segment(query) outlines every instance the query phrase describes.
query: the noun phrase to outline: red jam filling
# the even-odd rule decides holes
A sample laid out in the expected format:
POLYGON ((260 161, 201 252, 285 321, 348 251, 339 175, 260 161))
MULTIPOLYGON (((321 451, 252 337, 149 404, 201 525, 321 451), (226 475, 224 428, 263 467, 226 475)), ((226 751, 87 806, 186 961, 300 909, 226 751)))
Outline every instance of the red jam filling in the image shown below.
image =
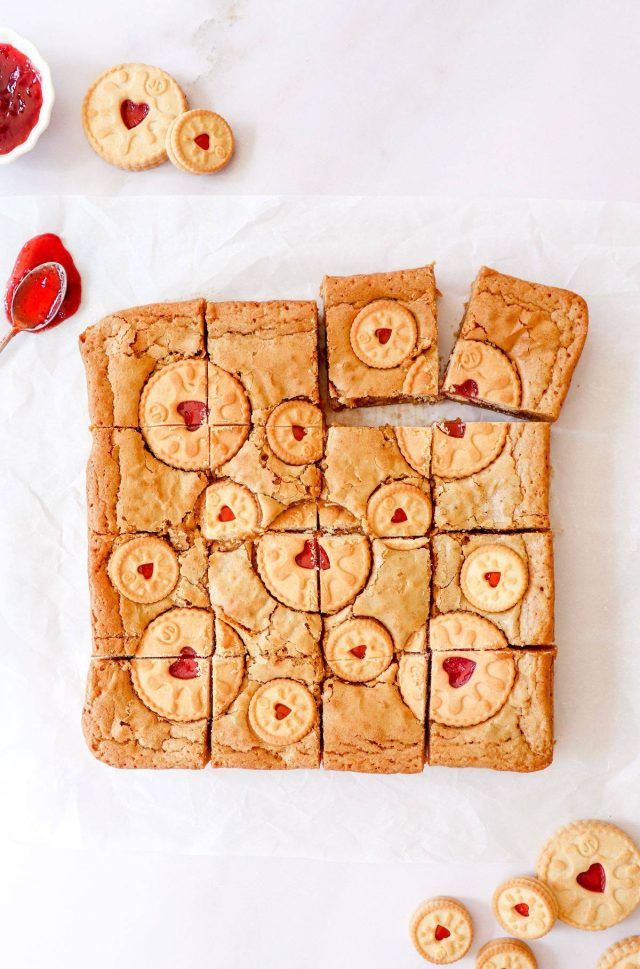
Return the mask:
POLYGON ((380 344, 383 345, 387 344, 390 339, 393 331, 389 328, 380 328, 375 330, 375 334, 380 344))
POLYGON ((154 569, 154 563, 145 563, 138 566, 137 571, 140 574, 147 580, 151 579, 154 569))
POLYGON ((464 438, 466 427, 465 423, 459 418, 449 421, 445 419, 440 426, 444 433, 453 438, 464 438))
POLYGON ((42 88, 40 75, 27 56, 9 44, 0 44, 0 155, 7 154, 19 145, 25 142, 38 121, 43 101, 42 88))
POLYGON ((194 400, 180 401, 176 408, 177 411, 184 420, 187 430, 191 432, 195 431, 205 422, 207 415, 207 405, 203 402, 194 400))
POLYGON ((435 928, 435 940, 439 942, 444 940, 450 937, 451 933, 447 928, 439 924, 435 928))
POLYGON ((525 903, 519 903, 513 906, 514 910, 520 915, 525 918, 529 917, 529 906, 525 903))
POLYGON ((292 433, 296 441, 301 441, 306 435, 306 430, 302 426, 296 425, 292 425, 292 433))
MULTIPOLYGON (((11 310, 15 290, 29 272, 46 263, 57 262, 63 266, 67 275, 67 289, 60 308, 45 330, 56 325, 75 314, 80 304, 82 287, 81 279, 72 257, 58 236, 50 232, 33 238, 25 244, 18 255, 5 291, 5 309, 8 321, 13 325, 14 321, 11 310)), ((21 323, 24 328, 28 320, 21 314, 21 323)), ((41 316, 42 308, 35 306, 37 317, 41 316)), ((30 322, 30 326, 37 326, 38 318, 30 322)))
POLYGON ((326 552, 322 546, 316 541, 317 551, 318 566, 320 570, 328 570, 330 567, 330 561, 328 556, 326 552))
POLYGON ((130 130, 138 126, 145 119, 149 112, 149 105, 146 103, 136 103, 126 98, 121 104, 120 108, 121 118, 126 128, 130 130))
POLYGON ((452 390, 457 394, 470 398, 478 396, 479 389, 475 380, 471 379, 468 379, 461 384, 456 384, 452 385, 452 390))
POLYGON ((501 577, 501 573, 498 571, 492 571, 484 574, 485 581, 489 584, 491 588, 496 588, 500 581, 501 577))
POLYGON ((443 663, 443 668, 448 677, 450 686, 455 689, 460 688, 468 683, 472 676, 477 665, 475 661, 465 657, 456 656, 445 659, 443 663))
POLYGON ((316 557, 315 542, 312 540, 305 540, 303 549, 295 558, 296 564, 301 568, 312 570, 316 568, 316 557))
POLYGON ((276 703, 275 708, 275 715, 276 719, 280 721, 286 718, 291 712, 291 708, 281 703, 276 703))
POLYGON ((16 328, 24 328, 24 323, 28 321, 28 328, 43 326, 55 313, 56 305, 61 301, 63 284, 59 272, 55 266, 50 265, 37 268, 28 275, 23 283, 18 289, 12 303, 12 314, 16 328))
POLYGON ((363 644, 350 649, 350 653, 354 655, 358 659, 362 660, 365 658, 367 647, 365 644, 363 644))
POLYGON ((208 150, 210 146, 210 138, 208 133, 204 132, 196 136, 194 139, 195 144, 203 150, 208 150))
POLYGON ((221 509, 218 515, 218 520, 221 522, 229 522, 235 520, 236 516, 230 507, 225 504, 221 509))
POLYGON ((169 674, 175 678, 182 679, 191 679, 199 676, 199 668, 195 650, 190 647, 183 647, 180 652, 180 658, 178 659, 169 666, 169 674))
POLYGON ((397 508, 392 515, 391 522, 395 524, 402 523, 407 521, 407 516, 405 512, 402 508, 397 508))
POLYGON ((606 873, 604 867, 599 863, 593 863, 587 870, 578 874, 575 881, 584 889, 593 893, 604 893, 606 886, 606 873))

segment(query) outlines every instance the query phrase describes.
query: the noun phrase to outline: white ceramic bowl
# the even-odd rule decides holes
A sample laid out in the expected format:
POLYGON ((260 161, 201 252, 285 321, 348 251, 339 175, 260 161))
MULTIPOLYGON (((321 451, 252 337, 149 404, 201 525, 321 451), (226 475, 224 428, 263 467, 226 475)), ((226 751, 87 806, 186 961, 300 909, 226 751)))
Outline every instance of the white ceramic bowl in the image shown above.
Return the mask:
POLYGON ((8 153, 0 155, 0 165, 9 163, 30 151, 34 147, 40 136, 48 127, 55 98, 55 94, 49 66, 32 43, 18 34, 10 28, 0 27, 0 44, 9 44, 26 55, 40 74, 43 100, 37 123, 31 131, 27 139, 8 153))

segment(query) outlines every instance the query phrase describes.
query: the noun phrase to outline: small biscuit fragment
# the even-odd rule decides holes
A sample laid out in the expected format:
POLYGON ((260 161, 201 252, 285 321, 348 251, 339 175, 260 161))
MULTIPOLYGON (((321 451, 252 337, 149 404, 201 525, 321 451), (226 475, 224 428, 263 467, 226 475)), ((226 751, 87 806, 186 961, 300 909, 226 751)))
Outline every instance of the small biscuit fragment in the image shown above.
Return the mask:
POLYGON ((498 887, 493 897, 493 911, 499 923, 506 931, 520 939, 531 940, 541 938, 552 929, 557 919, 558 905, 555 897, 546 884, 535 878, 527 877, 511 878, 498 887))
POLYGON ((514 939, 503 938, 493 940, 485 944, 478 953, 476 959, 476 969, 521 969, 537 969, 538 963, 533 953, 525 943, 514 939))
POLYGON ((413 915, 410 925, 411 936, 416 950, 425 960, 433 964, 444 965, 452 964, 465 956, 470 949, 473 939, 473 924, 468 910, 457 900, 445 897, 435 897, 423 903, 413 915))

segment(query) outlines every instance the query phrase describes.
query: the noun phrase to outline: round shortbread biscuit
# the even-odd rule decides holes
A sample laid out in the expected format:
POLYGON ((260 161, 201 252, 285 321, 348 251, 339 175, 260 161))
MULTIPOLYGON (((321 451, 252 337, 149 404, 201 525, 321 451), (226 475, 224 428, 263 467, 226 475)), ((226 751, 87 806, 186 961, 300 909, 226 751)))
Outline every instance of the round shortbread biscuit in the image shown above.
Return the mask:
POLYGON ((432 471, 434 475, 447 479, 458 479, 470 476, 487 468, 502 453, 507 435, 507 424, 482 422, 466 423, 455 421, 433 426, 432 471))
POLYGON ((167 160, 165 144, 166 133, 171 122, 188 108, 186 96, 177 83, 170 75, 156 67, 135 63, 115 66, 107 70, 96 79, 87 92, 82 106, 82 121, 86 136, 93 149, 107 162, 117 167, 129 170, 143 170, 155 167, 167 160))
POLYGON ((418 953, 427 961, 433 964, 444 965, 452 964, 465 956, 471 947, 473 939, 473 923, 467 908, 455 899, 446 897, 435 897, 423 903, 413 915, 410 924, 410 930, 413 943, 418 953))
POLYGON ((207 674, 209 661, 196 658, 189 655, 184 655, 175 659, 134 659, 131 664, 131 676, 134 689, 145 706, 163 718, 179 722, 189 722, 202 719, 209 715, 209 679, 207 674))
POLYGON ((397 679, 401 696, 406 705, 420 722, 424 723, 426 715, 427 691, 427 661, 424 655, 408 653, 403 653, 399 659, 397 679))
POLYGON ((169 159, 177 168, 190 174, 203 175, 215 173, 224 168, 230 161, 234 151, 234 136, 231 128, 224 118, 212 111, 204 109, 192 109, 184 112, 172 122, 166 134, 166 148, 169 159))
POLYGON ((213 647, 213 615, 208 609, 188 607, 177 607, 168 610, 149 623, 141 637, 135 656, 155 658, 170 656, 178 656, 184 648, 191 648, 198 657, 211 655, 213 647))
POLYGON ((505 938, 492 940, 484 945, 479 951, 476 958, 476 969, 537 969, 538 963, 532 951, 525 943, 518 940, 505 938))
POLYGON ((303 534, 275 533, 268 532, 258 540, 256 558, 258 571, 265 586, 274 597, 284 604, 296 610, 308 612, 316 610, 318 605, 317 588, 317 556, 314 538, 303 534))
POLYGON ((541 853, 536 866, 536 875, 549 886, 558 901, 558 917, 569 925, 586 930, 602 930, 617 924, 633 912, 640 902, 640 852, 632 840, 624 831, 610 823, 596 820, 583 820, 563 827, 548 841, 541 853))
POLYGON ((405 305, 395 300, 379 299, 368 304, 360 310, 353 321, 350 331, 350 343, 355 354, 367 366, 377 369, 391 369, 399 365, 410 356, 416 345, 418 331, 415 316, 405 305))
POLYGON ((432 518, 432 505, 429 493, 412 484, 400 480, 392 483, 381 485, 370 497, 367 506, 367 522, 372 532, 379 537, 419 537, 427 534, 432 518))
POLYGON ((179 565, 176 553, 166 541, 151 535, 140 535, 116 547, 110 557, 107 568, 108 575, 112 583, 124 597, 136 603, 147 604, 162 600, 172 592, 178 582, 179 574, 179 565))
POLYGON ((270 746, 285 746, 296 743, 305 737, 317 722, 318 714, 316 702, 308 689, 297 681, 286 678, 277 678, 261 685, 251 699, 248 714, 249 725, 258 738, 270 746))
POLYGON ((245 661, 244 656, 234 656, 216 655, 213 661, 212 670, 212 713, 214 717, 218 717, 225 713, 240 693, 245 675, 245 661))
POLYGON ((310 402, 296 399, 286 401, 277 406, 270 414, 266 424, 267 441, 275 455, 287 464, 302 465, 316 462, 322 458, 324 451, 324 421, 321 409, 310 402))
POLYGON ((515 663, 511 654, 499 651, 474 652, 470 651, 452 654, 436 653, 432 656, 431 691, 430 710, 432 719, 444 725, 462 727, 480 724, 494 716, 505 704, 515 681, 515 663))
POLYGON ((371 553, 368 539, 362 535, 330 535, 324 534, 318 537, 318 562, 320 573, 320 608, 323 613, 330 614, 337 612, 353 601, 366 585, 371 567, 371 553))
POLYGON ((206 487, 202 509, 201 527, 204 538, 211 541, 237 541, 254 535, 259 529, 261 516, 259 506, 252 492, 246 487, 228 479, 220 479, 206 487))
POLYGON ((501 629, 487 619, 467 611, 452 611, 430 619, 429 630, 430 649, 437 651, 469 650, 478 649, 493 649, 507 647, 508 643, 507 638, 501 629))
POLYGON ((484 400, 499 407, 518 407, 521 401, 522 392, 520 379, 517 370, 506 354, 489 343, 475 340, 458 340, 454 348, 445 379, 444 390, 463 398, 484 400))
POLYGON ((364 682, 374 679, 387 669, 393 660, 394 649, 392 637, 381 623, 371 618, 358 617, 347 620, 330 631, 324 646, 325 659, 335 674, 349 682, 364 682))
POLYGON ((601 957, 596 965, 596 969, 640 969, 640 936, 632 936, 613 944, 601 957))
POLYGON ((554 895, 545 883, 533 877, 511 878, 497 888, 493 897, 493 910, 496 918, 504 930, 520 939, 533 940, 543 937, 552 929, 557 920, 558 906, 554 895))
POLYGON ((208 415, 209 424, 213 426, 228 425, 249 425, 250 421, 251 409, 248 396, 241 382, 234 376, 227 371, 210 362, 207 366, 208 396, 208 415))
POLYGON ((410 397, 435 397, 438 393, 438 371, 437 362, 431 362, 425 354, 419 354, 412 362, 404 378, 402 390, 403 394, 410 397))
POLYGON ((460 585, 465 598, 475 607, 485 612, 498 613, 507 611, 522 599, 528 587, 528 566, 510 546, 494 543, 480 546, 472 551, 465 560, 460 573, 460 585))
POLYGON ((423 427, 395 427, 395 433, 399 448, 407 463, 422 476, 428 477, 430 472, 431 458, 431 429, 423 427))
POLYGON ((185 359, 168 364, 155 371, 146 382, 140 398, 139 413, 139 423, 142 428, 160 425, 170 425, 188 427, 193 430, 207 423, 207 362, 199 359, 185 359))

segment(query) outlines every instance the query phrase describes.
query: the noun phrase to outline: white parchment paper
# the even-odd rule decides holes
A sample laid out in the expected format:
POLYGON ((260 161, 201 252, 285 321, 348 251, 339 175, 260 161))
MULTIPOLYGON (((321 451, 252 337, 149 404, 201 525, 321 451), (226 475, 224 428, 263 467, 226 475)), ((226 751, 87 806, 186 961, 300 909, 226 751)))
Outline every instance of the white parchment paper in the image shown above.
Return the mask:
MULTIPOLYGON (((212 854, 285 855, 364 860, 517 861, 529 867, 544 836, 574 816, 614 818, 640 838, 640 575, 639 562, 640 504, 640 207, 628 205, 434 201, 426 199, 297 198, 33 199, 24 197, 1 202, 0 274, 8 275, 20 245, 37 232, 58 231, 78 261, 86 289, 79 315, 47 334, 18 336, 0 358, 0 716, 0 772, 6 792, 0 803, 2 833, 24 843, 212 854), (539 775, 517 775, 429 768, 419 777, 375 777, 321 772, 119 772, 95 762, 85 749, 79 723, 89 651, 84 468, 90 444, 84 378, 76 338, 84 327, 109 311, 140 303, 203 295, 216 298, 315 298, 324 273, 377 272, 435 261, 440 290, 441 349, 448 354, 471 280, 482 262, 512 274, 576 289, 589 300, 592 328, 567 402, 553 433, 553 519, 556 535, 557 609, 557 751, 554 766, 539 775)), ((424 422, 462 412, 470 419, 480 412, 444 404, 438 407, 373 409, 338 420, 424 422)))

